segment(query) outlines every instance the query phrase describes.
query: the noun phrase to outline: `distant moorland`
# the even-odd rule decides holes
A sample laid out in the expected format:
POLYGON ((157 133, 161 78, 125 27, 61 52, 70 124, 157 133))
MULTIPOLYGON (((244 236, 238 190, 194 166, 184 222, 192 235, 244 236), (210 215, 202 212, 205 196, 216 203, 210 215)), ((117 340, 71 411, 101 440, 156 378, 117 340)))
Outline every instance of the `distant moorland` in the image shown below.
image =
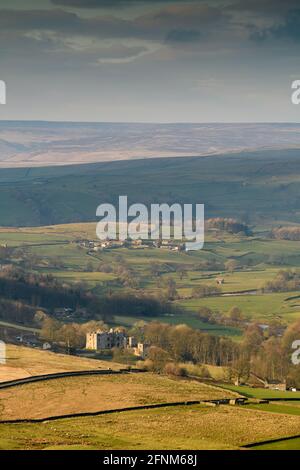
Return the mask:
POLYGON ((60 165, 149 158, 211 155, 268 149, 289 149, 300 148, 300 141, 299 124, 291 123, 232 123, 204 123, 200 124, 178 123, 169 124, 149 123, 101 123, 22 121, 0 121, 0 167, 34 167, 56 165, 60 165))
POLYGON ((141 160, 57 167, 6 169, 1 170, 0 179, 0 226, 33 226, 92 221, 96 220, 96 209, 98 205, 105 202, 117 204, 119 195, 128 195, 129 203, 201 203, 205 204, 206 217, 233 217, 246 223, 260 227, 278 226, 284 223, 300 223, 300 201, 299 192, 300 170, 300 150, 277 150, 271 151, 244 152, 239 154, 204 157, 195 157, 141 160))

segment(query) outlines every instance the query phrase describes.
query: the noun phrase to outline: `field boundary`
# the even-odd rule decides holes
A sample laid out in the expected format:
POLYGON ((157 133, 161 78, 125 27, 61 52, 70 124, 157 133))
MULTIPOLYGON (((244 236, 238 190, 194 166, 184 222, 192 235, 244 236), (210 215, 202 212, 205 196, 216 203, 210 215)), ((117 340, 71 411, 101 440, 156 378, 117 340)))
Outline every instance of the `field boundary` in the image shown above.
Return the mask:
POLYGON ((33 383, 41 381, 45 381, 64 378, 69 377, 86 376, 99 375, 111 375, 131 373, 141 373, 146 371, 139 369, 132 369, 106 370, 90 370, 76 371, 64 372, 34 376, 22 378, 4 382, 0 382, 0 390, 22 385, 27 384, 33 383))
POLYGON ((198 405, 202 403, 211 403, 214 401, 187 401, 183 402, 176 402, 135 406, 117 409, 94 411, 96 412, 90 412, 74 413, 70 414, 53 416, 41 418, 8 420, 0 420, 0 424, 13 424, 30 423, 28 424, 40 423, 65 419, 69 419, 83 417, 90 417, 123 412, 143 410, 152 409, 156 409, 168 407, 187 406, 198 405))

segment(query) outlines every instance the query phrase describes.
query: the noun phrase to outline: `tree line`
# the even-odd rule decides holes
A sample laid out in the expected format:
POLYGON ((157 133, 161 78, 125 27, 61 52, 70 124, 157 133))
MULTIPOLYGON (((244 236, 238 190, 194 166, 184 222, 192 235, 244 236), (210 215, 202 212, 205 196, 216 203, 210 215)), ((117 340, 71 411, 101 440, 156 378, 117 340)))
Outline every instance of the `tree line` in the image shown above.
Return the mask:
MULTIPOLYGON (((39 308, 47 311, 49 315, 56 315, 56 311, 65 308, 75 311, 79 311, 83 318, 90 319, 101 319, 105 321, 112 320, 115 315, 153 317, 162 315, 166 313, 177 313, 178 308, 166 299, 153 296, 146 295, 142 292, 114 293, 109 293, 99 296, 85 290, 83 286, 79 285, 62 283, 51 275, 44 275, 32 273, 26 273, 19 269, 11 269, 13 270, 0 275, 0 298, 6 301, 13 302, 17 302, 35 309, 39 308)), ((25 307, 19 311, 19 318, 24 324, 26 320, 30 320, 27 311, 25 307)))
POLYGON ((207 220, 206 223, 206 228, 211 229, 215 229, 227 232, 232 234, 236 234, 241 233, 249 237, 252 233, 249 227, 245 224, 233 218, 227 218, 219 217, 217 218, 212 218, 207 220))
POLYGON ((287 226, 283 227, 274 228, 271 233, 271 237, 278 240, 284 240, 299 241, 300 239, 300 227, 296 227, 287 226))
MULTIPOLYGON (((185 325, 174 326, 155 322, 133 328, 132 333, 136 335, 142 340, 148 342, 151 346, 148 357, 143 367, 156 371, 166 371, 166 366, 177 375, 184 375, 184 369, 181 364, 188 363, 198 364, 203 366, 208 365, 222 366, 226 367, 228 380, 238 380, 242 382, 247 382, 253 377, 259 377, 265 381, 277 380, 282 381, 286 380, 288 386, 300 388, 300 367, 292 364, 291 357, 293 351, 292 346, 293 340, 300 340, 300 320, 288 327, 282 336, 278 336, 275 328, 270 328, 267 336, 257 323, 249 324, 241 341, 237 342, 229 338, 212 335, 191 328, 185 325)), ((204 370, 205 374, 209 376, 208 372, 204 370)))

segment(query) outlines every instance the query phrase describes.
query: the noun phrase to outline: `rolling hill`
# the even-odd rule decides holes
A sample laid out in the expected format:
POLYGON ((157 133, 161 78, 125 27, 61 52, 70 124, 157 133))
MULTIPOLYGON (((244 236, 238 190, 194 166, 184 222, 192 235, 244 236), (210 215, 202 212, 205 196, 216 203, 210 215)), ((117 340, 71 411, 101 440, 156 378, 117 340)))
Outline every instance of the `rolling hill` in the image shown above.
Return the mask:
POLYGON ((222 155, 210 157, 160 158, 129 161, 36 168, 2 169, 0 175, 0 226, 33 226, 94 221, 97 206, 104 202, 117 204, 119 195, 128 195, 129 203, 138 202, 147 204, 156 203, 205 203, 206 217, 222 216, 238 218, 254 225, 266 226, 300 222, 300 199, 299 192, 300 170, 300 150, 275 150, 271 151, 244 152, 232 155, 222 155))

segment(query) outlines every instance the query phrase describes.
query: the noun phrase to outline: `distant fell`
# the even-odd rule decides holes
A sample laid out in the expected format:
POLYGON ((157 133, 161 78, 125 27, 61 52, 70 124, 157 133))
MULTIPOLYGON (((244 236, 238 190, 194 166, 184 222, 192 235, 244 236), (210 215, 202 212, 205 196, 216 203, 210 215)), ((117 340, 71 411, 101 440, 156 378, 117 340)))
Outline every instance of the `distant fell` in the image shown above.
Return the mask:
POLYGON ((24 121, 0 121, 0 168, 33 167, 77 164, 110 161, 170 157, 178 157, 212 155, 269 149, 287 149, 300 148, 300 124, 279 123, 222 124, 211 123, 203 124, 182 124, 104 123, 85 123, 24 121))

